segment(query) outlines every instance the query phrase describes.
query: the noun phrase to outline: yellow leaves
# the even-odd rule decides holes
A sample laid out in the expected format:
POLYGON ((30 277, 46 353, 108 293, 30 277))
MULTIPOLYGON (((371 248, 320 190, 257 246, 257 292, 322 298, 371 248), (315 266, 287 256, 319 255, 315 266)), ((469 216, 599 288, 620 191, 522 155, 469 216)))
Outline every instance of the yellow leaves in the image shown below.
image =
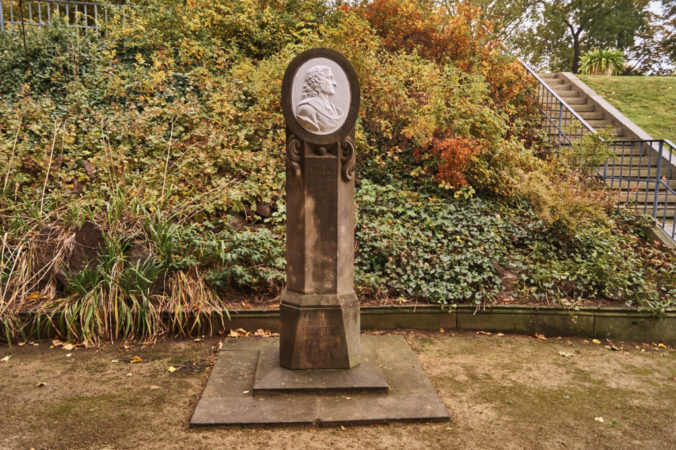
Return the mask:
POLYGON ((601 341, 597 339, 592 339, 592 343, 597 344, 601 344, 601 341))
POLYGON ((154 88, 163 83, 167 80, 167 74, 166 72, 162 70, 157 70, 159 71, 151 72, 150 75, 154 88))
POLYGON ((167 370, 168 373, 172 373, 176 372, 177 368, 173 366, 169 366, 167 370))
POLYGON ((241 328, 234 330, 230 330, 228 334, 228 337, 238 338, 239 337, 250 337, 251 333, 241 328))
POLYGON ((269 330, 258 329, 254 332, 247 331, 241 328, 234 330, 229 330, 228 337, 238 338, 239 337, 253 337, 251 336, 260 337, 265 337, 263 338, 272 337, 278 337, 280 333, 274 333, 269 330))
POLYGON ((269 330, 258 329, 254 332, 254 336, 259 337, 278 337, 280 333, 273 333, 269 330))
POLYGON ((132 364, 143 363, 143 359, 141 358, 137 355, 136 354, 130 362, 130 364, 132 364))

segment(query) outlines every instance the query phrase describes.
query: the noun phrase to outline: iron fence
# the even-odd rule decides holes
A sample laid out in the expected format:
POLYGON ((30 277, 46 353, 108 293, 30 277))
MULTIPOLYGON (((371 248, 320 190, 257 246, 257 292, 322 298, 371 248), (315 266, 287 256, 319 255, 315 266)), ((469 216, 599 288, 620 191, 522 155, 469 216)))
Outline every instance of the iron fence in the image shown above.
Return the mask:
MULTIPOLYGON (((596 175, 605 181, 606 186, 617 193, 618 204, 652 216, 656 223, 676 242, 676 147, 668 140, 614 140, 607 144, 616 155, 607 161, 602 167, 595 170, 596 175)), ((585 134, 596 134, 596 131, 541 78, 525 62, 520 61, 523 66, 537 81, 537 98, 542 120, 542 127, 546 130, 550 140, 560 149, 564 146, 580 145, 585 134)))
POLYGON ((0 0, 0 31, 11 31, 23 24, 27 26, 49 26, 56 17, 61 17, 71 26, 87 30, 98 30, 100 23, 108 21, 110 11, 115 5, 97 3, 93 2, 70 0, 30 0, 21 2, 0 0))
POLYGON ((528 73, 536 79, 538 83, 537 88, 537 97, 542 120, 541 128, 545 130, 549 137, 550 141, 559 147, 564 146, 568 146, 580 143, 584 135, 590 133, 595 133, 594 129, 555 92, 548 86, 546 82, 524 62, 519 60, 528 73))
POLYGON ((610 148, 615 151, 615 157, 605 163, 603 167, 596 170, 597 176, 605 180, 607 186, 618 193, 618 203, 653 217, 657 223, 672 239, 676 240, 676 148, 670 140, 617 140, 610 143, 610 148))

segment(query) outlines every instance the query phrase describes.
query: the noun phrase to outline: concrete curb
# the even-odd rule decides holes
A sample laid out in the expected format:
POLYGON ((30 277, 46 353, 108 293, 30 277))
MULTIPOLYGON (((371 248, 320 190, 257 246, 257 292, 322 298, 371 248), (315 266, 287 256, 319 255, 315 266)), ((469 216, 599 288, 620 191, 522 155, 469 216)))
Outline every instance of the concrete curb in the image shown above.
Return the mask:
MULTIPOLYGON (((390 329, 405 328, 425 330, 477 330, 523 334, 543 333, 547 336, 577 336, 600 339, 605 338, 644 342, 662 342, 676 346, 676 309, 669 309, 664 316, 659 317, 649 312, 642 312, 635 308, 621 307, 584 307, 574 310, 551 306, 497 305, 478 310, 472 306, 459 306, 455 308, 437 305, 403 306, 361 307, 361 329, 390 329)), ((231 311, 230 327, 251 330, 262 328, 277 331, 279 327, 278 320, 280 310, 264 310, 231 311)))
POLYGON ((651 240, 658 241, 665 249, 671 253, 676 256, 676 241, 673 240, 665 230, 658 226, 645 227, 646 238, 651 240))
MULTIPOLYGON (((426 305, 414 305, 366 306, 361 308, 361 328, 386 330, 397 329, 438 330, 442 328, 448 331, 459 330, 487 331, 531 335, 539 332, 547 336, 572 336, 642 342, 660 342, 676 346, 676 308, 669 309, 661 316, 627 307, 581 307, 575 310, 552 306, 496 305, 478 309, 469 305, 454 306, 426 305)), ((225 330, 241 328, 250 331, 261 329, 278 332, 280 327, 279 308, 269 309, 231 310, 229 322, 224 314, 225 330)), ((202 333, 214 334, 224 330, 218 317, 202 315, 202 333)), ((32 337, 49 338, 58 334, 55 329, 43 320, 40 327, 32 331, 32 337)), ((34 318, 34 313, 23 312, 19 317, 27 324, 34 318)), ((171 313, 166 312, 161 315, 164 323, 171 324, 171 313)))

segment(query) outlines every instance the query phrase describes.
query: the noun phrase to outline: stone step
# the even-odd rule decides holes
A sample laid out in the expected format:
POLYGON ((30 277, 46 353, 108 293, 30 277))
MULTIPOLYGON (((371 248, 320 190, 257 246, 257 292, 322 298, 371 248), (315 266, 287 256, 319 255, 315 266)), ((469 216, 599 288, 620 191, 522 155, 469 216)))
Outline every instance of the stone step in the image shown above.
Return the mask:
POLYGON ((656 169, 657 167, 656 162, 646 158, 640 158, 616 157, 616 158, 607 162, 607 169, 605 165, 599 167, 598 169, 602 171, 605 167, 608 171, 613 170, 617 171, 620 170, 630 170, 634 169, 638 170, 642 169, 647 171, 649 169, 656 169))
MULTIPOLYGON (((586 104, 587 102, 587 98, 585 97, 577 97, 579 96, 571 97, 567 97, 563 96, 561 97, 567 104, 572 105, 577 105, 586 104)), ((577 113, 577 109, 576 107, 572 108, 576 110, 577 113)))
MULTIPOLYGON (((624 204, 628 203, 643 204, 648 204, 653 205, 655 201, 655 194, 651 192, 638 191, 640 192, 624 190, 624 191, 614 189, 610 195, 616 202, 624 204)), ((658 195, 657 200, 657 204, 658 208, 667 209, 671 209, 676 208, 676 202, 673 194, 667 195, 658 195)))
POLYGON ((583 113, 584 112, 594 111, 595 109, 594 105, 592 104, 588 104, 584 103, 586 104, 579 104, 575 105, 573 109, 579 114, 583 113))
POLYGON ((607 119, 585 119, 588 124, 593 128, 596 129, 600 129, 604 128, 608 126, 612 126, 613 122, 607 119))
POLYGON ((644 158, 652 164, 655 164, 656 157, 652 157, 646 154, 646 149, 639 146, 626 146, 624 147, 611 147, 615 154, 616 155, 615 162, 620 162, 633 165, 638 164, 645 164, 644 158))
POLYGON ((567 86, 568 84, 565 80, 554 78, 541 78, 544 83, 552 89, 554 89, 561 86, 567 86))
POLYGON ((610 166, 606 169, 602 167, 598 171, 604 176, 626 177, 643 178, 649 178, 654 179, 657 175, 657 167, 642 167, 614 166, 610 166))
POLYGON ((603 112, 595 111, 591 110, 593 111, 576 111, 584 120, 588 122, 591 120, 598 120, 605 119, 605 115, 603 112))
POLYGON ((560 87, 558 86, 553 87, 554 92, 561 97, 579 97, 580 95, 578 91, 574 89, 567 85, 561 85, 560 87))
MULTIPOLYGON (((655 180, 647 181, 623 180, 605 180, 605 185, 612 189, 627 190, 651 190, 655 189, 655 180)), ((672 190, 673 189, 676 190, 676 180, 672 180, 668 183, 672 190)), ((660 184, 660 191, 666 191, 665 185, 660 184)))
MULTIPOLYGON (((625 208, 633 209, 634 211, 642 213, 649 215, 652 215, 653 209, 653 205, 649 203, 647 205, 641 202, 633 205, 630 203, 624 205, 625 208)), ((676 208, 669 206, 665 208, 658 205, 656 213, 657 218, 660 219, 666 218, 667 219, 673 219, 676 212, 676 208)))
POLYGON ((539 73, 537 74, 541 79, 546 80, 562 80, 557 73, 539 73))

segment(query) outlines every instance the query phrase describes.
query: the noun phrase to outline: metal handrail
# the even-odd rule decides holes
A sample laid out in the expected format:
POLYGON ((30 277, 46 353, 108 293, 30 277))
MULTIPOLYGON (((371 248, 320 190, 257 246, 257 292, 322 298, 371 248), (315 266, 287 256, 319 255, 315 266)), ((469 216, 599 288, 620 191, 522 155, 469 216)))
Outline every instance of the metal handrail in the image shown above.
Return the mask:
POLYGON ((76 13, 82 13, 84 22, 71 24, 73 26, 84 29, 91 29, 98 30, 100 20, 108 21, 108 10, 112 7, 114 8, 120 5, 104 4, 90 1, 72 0, 27 0, 24 4, 24 10, 28 15, 21 20, 17 16, 21 16, 21 12, 14 13, 17 6, 10 2, 7 15, 5 12, 2 1, 0 1, 0 32, 11 29, 11 26, 27 25, 32 26, 46 26, 51 24, 52 20, 52 16, 55 11, 59 14, 64 13, 67 18, 72 12, 76 13))
POLYGON ((545 89, 559 102, 565 107, 570 114, 577 120, 590 132, 596 134, 595 129, 588 124, 575 110, 570 107, 567 102, 563 99, 546 84, 529 65, 519 58, 517 59, 524 67, 538 82, 545 89))
MULTIPOLYGON (((633 204, 634 209, 640 209, 642 204, 643 213, 651 215, 659 226, 676 242, 676 211, 667 216, 669 208, 676 208, 676 191, 671 187, 672 179, 676 179, 676 171, 673 166, 676 161, 676 147, 670 140, 653 140, 637 139, 635 140, 613 140, 606 143, 615 150, 616 156, 605 163, 602 169, 595 167, 594 172, 597 177, 604 180, 610 189, 618 189, 623 193, 618 199, 618 203, 624 202, 633 204)), ((556 131, 549 136, 557 140, 559 145, 573 145, 573 140, 566 129, 564 123, 577 121, 582 128, 580 139, 587 133, 598 135, 597 131, 592 127, 531 68, 524 61, 517 59, 527 71, 538 83, 538 101, 541 115, 546 121, 548 130, 556 131)))

